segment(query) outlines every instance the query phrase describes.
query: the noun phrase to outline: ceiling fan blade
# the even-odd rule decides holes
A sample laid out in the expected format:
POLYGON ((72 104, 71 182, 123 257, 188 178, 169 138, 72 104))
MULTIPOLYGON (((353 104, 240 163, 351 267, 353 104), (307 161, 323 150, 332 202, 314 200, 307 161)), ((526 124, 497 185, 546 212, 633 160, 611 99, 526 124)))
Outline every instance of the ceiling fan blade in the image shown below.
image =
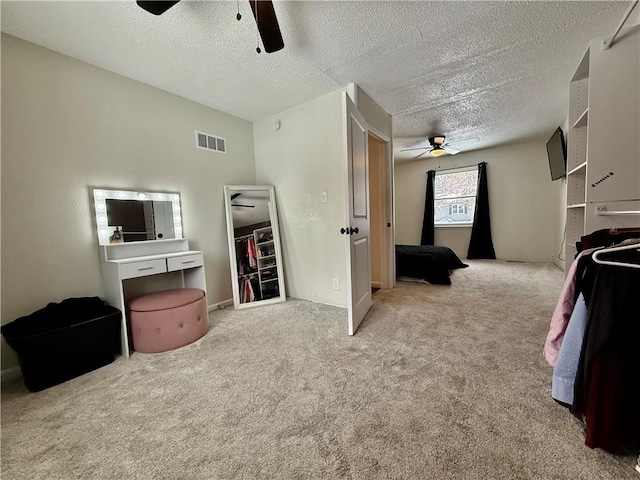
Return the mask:
POLYGON ((417 150, 430 149, 431 147, 432 146, 427 146, 426 147, 422 147, 406 149, 399 150, 402 151, 408 151, 417 150))
POLYGON ((160 15, 179 2, 181 0, 161 1, 150 1, 138 0, 136 3, 142 8, 147 11, 155 15, 160 15))
POLYGON ((255 208, 255 206, 253 205, 245 205, 235 204, 230 205, 233 207, 240 207, 251 208, 255 208))
POLYGON ((453 148, 448 146, 444 146, 443 149, 446 153, 450 155, 454 155, 460 152, 459 150, 453 148))
POLYGON ((272 0, 249 0, 253 15, 256 21, 257 27, 266 53, 272 53, 283 49, 284 43, 273 5, 272 0))
POLYGON ((236 198, 241 195, 241 192, 237 192, 239 193, 235 193, 231 195, 231 199, 232 201, 236 198))
POLYGON ((412 158, 412 160, 418 159, 419 158, 425 155, 431 151, 432 150, 428 150, 424 152, 423 152, 412 158))

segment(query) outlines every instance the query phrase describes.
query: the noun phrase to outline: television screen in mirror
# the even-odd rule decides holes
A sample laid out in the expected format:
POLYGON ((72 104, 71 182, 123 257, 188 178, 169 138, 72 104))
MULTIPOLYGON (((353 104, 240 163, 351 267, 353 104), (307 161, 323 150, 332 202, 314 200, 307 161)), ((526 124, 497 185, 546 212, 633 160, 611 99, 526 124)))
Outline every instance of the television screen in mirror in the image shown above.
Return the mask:
POLYGON ((235 308, 243 308, 284 301, 286 300, 280 246, 274 186, 254 186, 232 185, 224 187, 230 260, 235 308))
POLYGON ((117 190, 95 189, 93 191, 99 245, 103 245, 143 241, 164 240, 178 238, 182 238, 182 226, 179 194, 175 193, 149 192, 140 192, 117 190))

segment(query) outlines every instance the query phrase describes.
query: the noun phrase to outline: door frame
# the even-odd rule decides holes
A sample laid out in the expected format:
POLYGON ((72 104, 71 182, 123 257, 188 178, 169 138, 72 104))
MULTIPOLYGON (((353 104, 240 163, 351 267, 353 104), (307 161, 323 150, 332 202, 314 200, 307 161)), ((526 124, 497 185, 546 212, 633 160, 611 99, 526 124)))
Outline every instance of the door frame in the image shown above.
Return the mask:
POLYGON ((385 268, 385 273, 383 281, 383 288, 395 288, 396 284, 395 265, 395 204, 393 148, 392 138, 386 135, 367 122, 368 135, 375 137, 386 145, 386 193, 387 202, 385 206, 386 214, 386 222, 390 224, 390 227, 385 229, 385 259, 386 263, 385 268))

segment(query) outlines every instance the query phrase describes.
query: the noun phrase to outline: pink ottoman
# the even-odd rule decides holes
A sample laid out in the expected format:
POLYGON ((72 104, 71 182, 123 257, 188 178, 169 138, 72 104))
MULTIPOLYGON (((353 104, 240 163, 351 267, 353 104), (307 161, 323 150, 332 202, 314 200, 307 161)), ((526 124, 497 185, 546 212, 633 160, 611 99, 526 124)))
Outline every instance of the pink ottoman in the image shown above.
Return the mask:
POLYGON ((146 353, 158 353, 178 348, 187 345, 204 336, 208 329, 208 319, 205 295, 202 290, 193 288, 183 288, 157 292, 139 297, 129 302, 133 350, 146 353))

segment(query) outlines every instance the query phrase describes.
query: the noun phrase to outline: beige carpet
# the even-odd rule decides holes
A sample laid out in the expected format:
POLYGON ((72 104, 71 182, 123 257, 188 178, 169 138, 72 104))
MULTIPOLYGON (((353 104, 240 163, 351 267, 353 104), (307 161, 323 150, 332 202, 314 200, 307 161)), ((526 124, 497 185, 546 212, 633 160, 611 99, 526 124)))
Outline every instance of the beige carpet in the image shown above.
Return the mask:
POLYGON ((4 385, 2 395, 2 479, 225 479, 229 478, 292 479, 305 478, 406 479, 636 479, 633 456, 614 456, 584 447, 582 426, 549 397, 551 369, 540 355, 547 327, 564 276, 554 266, 474 261, 468 269, 454 271, 452 287, 401 282, 395 290, 381 290, 374 295, 374 305, 355 337, 347 336, 345 310, 298 300, 271 306, 241 311, 219 310, 210 314, 210 332, 196 344, 165 354, 139 354, 40 393, 29 394, 18 381, 4 385))

